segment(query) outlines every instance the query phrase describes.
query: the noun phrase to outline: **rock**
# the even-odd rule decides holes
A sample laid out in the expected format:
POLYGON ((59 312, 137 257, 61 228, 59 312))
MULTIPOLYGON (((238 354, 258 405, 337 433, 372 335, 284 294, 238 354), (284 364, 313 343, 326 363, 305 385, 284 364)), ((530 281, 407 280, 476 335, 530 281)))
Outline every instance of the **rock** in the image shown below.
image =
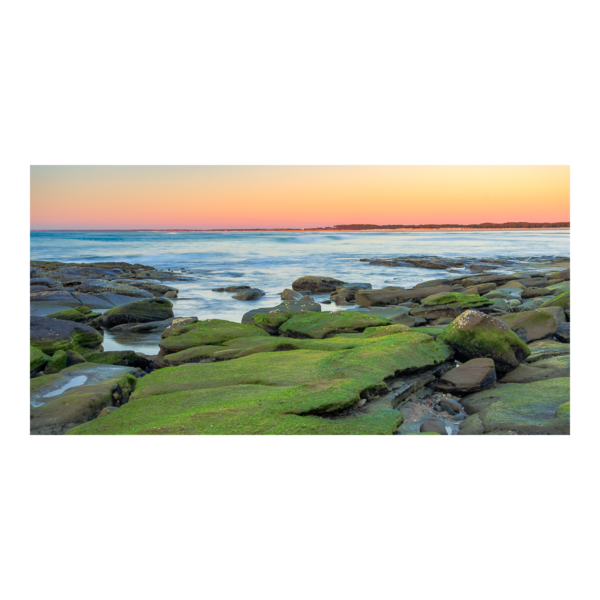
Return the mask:
POLYGON ((371 284, 365 283, 355 283, 353 284, 349 284, 341 288, 336 289, 335 292, 331 292, 331 300, 337 304, 348 303, 355 301, 355 295, 358 290, 367 290, 372 289, 371 284))
POLYGON ((458 354, 459 359, 469 360, 475 358, 490 358, 494 360, 497 371, 506 372, 516 368, 530 353, 528 346, 504 323, 498 319, 484 314, 478 311, 468 310, 453 321, 438 338, 438 341, 443 341, 453 347, 458 354))
POLYGON ((30 345, 30 376, 32 377, 42 370, 50 359, 51 358, 44 353, 38 348, 30 345))
POLYGON ((528 363, 533 363, 538 361, 556 356, 570 354, 570 344, 567 344, 556 341, 546 340, 541 340, 529 344, 531 355, 526 359, 528 363))
POLYGON ((546 301, 541 305, 542 308, 553 307, 560 307, 564 309, 570 309, 570 292, 564 292, 546 301))
POLYGON ((570 377, 570 354, 543 359, 533 363, 524 363, 520 365, 514 370, 505 375, 502 379, 500 383, 530 383, 547 379, 570 377))
POLYGON ((570 429, 569 418, 564 409, 557 418, 557 408, 569 401, 570 387, 570 377, 544 380, 526 384, 516 383, 499 384, 496 388, 479 392, 463 398, 462 403, 469 417, 460 424, 459 434, 481 433, 486 434, 500 434, 512 431, 519 434, 569 434, 570 429))
POLYGON ((306 310, 316 312, 321 312, 321 308, 320 304, 312 302, 296 301, 286 301, 277 306, 271 307, 263 307, 252 310, 244 314, 241 320, 242 324, 253 324, 253 317, 258 314, 263 313, 269 313, 270 311, 277 310, 288 311, 293 314, 297 312, 306 310))
MULTIPOLYGON (((83 305, 91 309, 104 309, 111 308, 117 304, 110 301, 111 297, 117 295, 106 294, 98 295, 86 294, 79 292, 73 292, 72 295, 75 300, 78 304, 83 305)), ((121 303, 131 302, 131 297, 117 296, 119 298, 125 298, 127 301, 121 303)))
POLYGON ((490 388, 496 384, 496 375, 494 361, 489 358, 479 358, 470 360, 463 364, 449 371, 442 376, 437 383, 436 390, 456 394, 467 394, 490 388))
POLYGON ((532 342, 541 339, 550 338, 556 333, 558 326, 558 320, 549 312, 533 310, 535 311, 527 311, 505 315, 499 318, 505 323, 526 343, 532 342))
POLYGON ((345 282, 331 277, 315 276, 305 276, 299 278, 292 283, 292 289, 298 291, 308 291, 312 293, 330 293, 334 291, 338 288, 344 286, 345 282))
POLYGON ((546 290, 547 289, 553 292, 553 294, 558 295, 561 293, 565 292, 570 291, 570 281, 561 281, 560 283, 552 284, 554 285, 547 286, 546 290))
POLYGON ((216 288, 211 291, 220 292, 227 292, 231 293, 238 292, 251 289, 251 287, 246 285, 243 285, 239 286, 232 286, 217 288, 216 288))
POLYGON ((67 353, 63 350, 59 350, 55 352, 48 363, 45 368, 45 373, 46 375, 58 373, 59 372, 67 367, 67 353))
POLYGON ((35 346, 48 355, 52 355, 59 350, 72 350, 76 351, 100 348, 103 341, 103 335, 86 324, 77 323, 52 318, 32 316, 30 320, 30 345, 35 346))
POLYGON ((446 294, 442 293, 427 297, 423 299, 420 306, 416 306, 410 309, 410 313, 412 316, 424 318, 428 320, 436 320, 446 318, 450 318, 450 322, 466 310, 470 308, 484 308, 494 304, 491 300, 474 295, 470 296, 458 293, 454 293, 446 294))
POLYGON ((415 288, 432 287, 437 287, 441 285, 447 286, 448 285, 452 285, 453 280, 448 278, 440 278, 438 279, 434 279, 422 282, 414 286, 415 288))
POLYGON ((87 362, 85 358, 78 353, 74 351, 68 351, 66 352, 67 356, 67 367, 70 367, 74 365, 83 363, 87 362))
POLYGON ((99 313, 92 312, 90 308, 86 306, 79 306, 72 309, 47 314, 46 317, 82 323, 88 323, 101 316, 101 314, 99 313))
POLYGON ((152 298, 155 296, 152 293, 142 289, 137 288, 127 284, 122 284, 110 281, 98 279, 90 279, 84 281, 79 288, 79 292, 90 294, 96 294, 111 293, 129 297, 144 298, 152 298))
POLYGON ((165 294, 170 293, 176 295, 173 297, 177 297, 178 289, 158 283, 154 282, 142 281, 136 281, 129 284, 127 284, 133 287, 144 290, 150 293, 154 296, 160 296, 165 297, 165 294))
POLYGON ((53 290, 49 289, 46 291, 42 291, 30 293, 30 302, 53 302, 62 304, 68 306, 79 306, 81 303, 71 293, 66 290, 53 290))
POLYGON ((283 343, 305 348, 320 347, 318 351, 306 349, 278 352, 259 352, 232 360, 182 365, 176 368, 160 369, 140 379, 130 401, 108 417, 91 421, 71 430, 68 434, 145 434, 150 433, 207 434, 394 434, 403 420, 403 414, 386 406, 371 412, 358 406, 362 400, 376 400, 376 396, 387 392, 389 379, 421 371, 447 361, 452 352, 446 345, 437 343, 429 336, 405 333, 369 339, 343 338, 293 340, 271 337, 263 333, 264 343, 274 345, 283 343))
POLYGON ((160 298, 155 298, 148 300, 143 300, 130 303, 112 308, 103 313, 101 320, 102 326, 108 330, 118 325, 129 323, 148 323, 158 321, 163 321, 173 317, 172 303, 168 299, 160 298))
POLYGON ((119 409, 115 406, 107 406, 101 410, 97 418, 99 418, 107 415, 119 409))
POLYGON ((272 335, 277 335, 280 326, 288 320, 291 316, 292 312, 276 309, 265 313, 259 313, 253 317, 253 324, 272 335))
POLYGON ((346 332, 361 332, 366 328, 390 325, 388 320, 380 317, 349 311, 317 313, 306 311, 296 313, 279 327, 280 334, 289 337, 321 339, 330 334, 346 332))
POLYGON ((43 286, 47 288, 50 287, 56 287, 54 286, 63 287, 57 280, 49 278, 30 278, 30 286, 43 286))
POLYGON ((164 298, 173 299, 177 298, 178 296, 177 297, 178 292, 174 291, 169 291, 164 294, 163 295, 164 298))
POLYGON ((454 319, 451 317, 441 317, 432 321, 431 324, 435 326, 444 326, 450 324, 454 319))
POLYGON ((570 323, 563 322, 559 325, 555 334, 555 336, 559 342, 570 344, 570 323))
POLYGON ((285 288, 281 294, 281 299, 284 300, 298 300, 302 296, 299 292, 289 289, 285 288))
POLYGON ((119 268, 104 268, 88 266, 78 266, 64 265, 52 271, 52 276, 56 281, 67 282, 77 280, 105 280, 109 281, 114 279, 123 274, 123 270, 119 268))
POLYGON ((57 374, 43 376, 32 379, 30 386, 31 409, 30 430, 31 434, 61 434, 73 427, 95 418, 104 407, 112 405, 115 393, 118 398, 127 400, 137 381, 133 374, 135 369, 85 363, 66 368, 57 374))
POLYGON ((412 290, 396 289, 392 289, 358 290, 355 295, 355 301, 360 305, 364 307, 379 306, 395 305, 410 301, 419 300, 435 294, 447 293, 451 293, 451 286, 438 286, 436 287, 413 288, 412 290))
POLYGON ((371 326, 365 328, 363 333, 365 338, 379 337, 397 334, 398 333, 403 333, 410 332, 410 328, 404 325, 398 324, 393 324, 395 325, 371 326))
POLYGON ((499 312, 504 313, 510 311, 510 305, 505 299, 495 298, 490 306, 488 307, 491 312, 499 312))
POLYGON ((546 301, 544 297, 536 298, 526 300, 522 302, 522 304, 513 308, 513 312, 521 312, 526 311, 535 310, 541 307, 546 301))
POLYGON ((151 368, 152 362, 147 358, 142 356, 131 350, 124 350, 122 351, 90 352, 87 356, 88 362, 98 364, 111 365, 138 368, 145 370, 151 368))
POLYGON ((429 420, 420 425, 420 432, 425 433, 437 433, 441 435, 448 435, 444 422, 440 420, 429 420))
POLYGON ((552 295, 552 291, 545 288, 525 288, 521 293, 521 298, 526 299, 545 296, 552 295))
POLYGON ((482 296, 496 289, 497 286, 496 283, 485 283, 487 284, 482 284, 469 287, 465 289, 463 293, 466 295, 477 295, 482 296))
POLYGON ((497 288, 501 290, 504 289, 510 289, 515 288, 521 290, 525 290, 526 286, 522 283, 518 281, 510 281, 497 288))
POLYGON ((234 295, 233 298, 238 300, 247 301, 253 301, 258 299, 265 295, 263 291, 257 288, 252 288, 250 289, 241 291, 234 295))
POLYGON ((552 315, 556 320, 559 324, 566 322, 566 318, 564 310, 560 307, 549 307, 545 308, 541 308, 537 310, 540 312, 545 312, 552 315))
POLYGON ((306 302, 315 303, 314 298, 309 295, 305 295, 300 298, 301 303, 302 302, 306 302))

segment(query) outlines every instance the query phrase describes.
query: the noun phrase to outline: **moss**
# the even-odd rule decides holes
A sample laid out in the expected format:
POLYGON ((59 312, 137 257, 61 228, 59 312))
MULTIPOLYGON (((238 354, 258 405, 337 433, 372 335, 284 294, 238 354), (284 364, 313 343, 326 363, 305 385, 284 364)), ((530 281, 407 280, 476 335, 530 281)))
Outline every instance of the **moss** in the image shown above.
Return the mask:
POLYGON ((144 369, 149 365, 150 361, 146 358, 135 353, 134 351, 127 350, 125 351, 89 352, 85 353, 85 359, 89 362, 101 364, 120 366, 126 366, 144 369))
POLYGON ((450 305, 455 304, 464 307, 482 307, 492 304, 489 300, 476 294, 446 293, 439 293, 427 297, 421 301, 421 306, 427 306, 450 305))
POLYGON ((411 328, 405 325, 399 324, 392 325, 379 327, 368 327, 363 331, 362 336, 366 338, 381 337, 391 335, 398 333, 402 333, 411 332, 411 328))
POLYGON ((57 373, 67 367, 67 354, 65 350, 60 350, 54 353, 44 371, 48 374, 52 374, 57 373))
POLYGON ((556 296, 551 299, 544 302, 544 303, 540 306, 544 308, 549 307, 553 307, 558 306, 566 309, 570 309, 570 291, 566 291, 556 296))
POLYGON ((570 423, 570 400, 557 407, 555 415, 556 418, 566 423, 570 423))
POLYGON ((497 370, 502 371, 510 371, 532 353, 528 346, 512 331, 503 322, 474 311, 468 311, 456 319, 436 338, 451 345, 462 357, 467 359, 485 357, 493 359, 497 370))
POLYGON ((385 318, 352 311, 328 312, 321 313, 308 311, 301 311, 296 313, 279 328, 280 333, 292 337, 299 337, 321 339, 330 333, 362 331, 366 328, 391 325, 389 321, 385 318))
POLYGON ((231 339, 250 337, 268 337, 267 333, 260 328, 253 325, 242 324, 218 319, 210 319, 179 326, 169 327, 163 333, 163 338, 158 345, 168 354, 177 352, 198 346, 220 345, 231 339))
POLYGON ((100 313, 95 313, 91 311, 91 309, 85 306, 83 306, 74 308, 53 313, 46 315, 47 317, 82 323, 86 323, 103 315, 100 313))
POLYGON ((570 281, 562 281, 560 282, 549 286, 548 285, 546 289, 554 291, 555 290, 559 290, 561 293, 564 292, 570 291, 570 281))
POLYGON ((435 339, 445 330, 444 328, 424 327, 414 327, 411 331, 426 334, 431 336, 435 339))
POLYGON ((38 371, 42 369, 46 363, 51 359, 44 353, 38 348, 30 345, 30 373, 33 374, 38 371))
POLYGON ((267 313, 259 313, 253 317, 253 321, 254 325, 271 334, 276 333, 280 326, 290 318, 292 313, 290 311, 280 310, 274 310, 267 313))
MULTIPOLYGON (((299 350, 276 352, 267 356, 257 353, 234 361, 187 365, 159 370, 143 378, 128 404, 107 416, 79 427, 70 432, 76 434, 158 434, 373 434, 394 433, 403 419, 402 414, 394 410, 381 410, 370 413, 357 407, 360 398, 383 393, 387 390, 384 380, 392 376, 408 373, 444 362, 451 356, 451 349, 428 336, 404 333, 378 338, 355 340, 331 339, 319 341, 326 344, 354 343, 357 347, 334 351, 299 350)), ((293 340, 293 343, 317 343, 317 340, 293 340)))

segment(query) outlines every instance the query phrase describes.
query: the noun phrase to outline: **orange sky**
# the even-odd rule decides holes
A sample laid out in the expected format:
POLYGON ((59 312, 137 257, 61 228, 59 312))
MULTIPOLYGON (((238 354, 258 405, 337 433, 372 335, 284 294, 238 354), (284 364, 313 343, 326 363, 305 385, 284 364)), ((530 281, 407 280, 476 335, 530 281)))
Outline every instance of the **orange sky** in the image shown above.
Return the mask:
POLYGON ((520 221, 551 222, 570 220, 570 170, 568 166, 223 166, 196 167, 148 166, 85 167, 68 166, 31 166, 31 229, 170 228, 208 229, 213 228, 243 228, 310 227, 357 223, 381 224, 470 223, 520 221))

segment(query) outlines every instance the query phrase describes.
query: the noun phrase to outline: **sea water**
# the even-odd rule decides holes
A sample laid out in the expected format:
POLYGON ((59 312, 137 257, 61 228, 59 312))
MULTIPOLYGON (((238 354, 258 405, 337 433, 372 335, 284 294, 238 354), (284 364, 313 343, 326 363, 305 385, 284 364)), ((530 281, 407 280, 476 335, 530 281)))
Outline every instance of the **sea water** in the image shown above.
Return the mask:
MULTIPOLYGON (((448 276, 448 271, 414 268, 388 267, 360 262, 361 258, 383 258, 403 256, 426 256, 482 258, 570 256, 570 230, 458 231, 373 232, 73 232, 31 232, 31 259, 70 262, 124 261, 162 268, 184 269, 193 279, 189 281, 165 282, 179 290, 179 298, 173 302, 175 316, 195 316, 200 319, 217 318, 239 322, 245 312, 258 307, 274 306, 280 303, 280 293, 299 277, 309 275, 331 276, 346 282, 366 282, 377 288, 392 285, 409 287, 428 279, 448 276), (212 288, 244 285, 260 288, 266 295, 257 301, 238 301, 229 293, 212 292, 212 288)), ((336 310, 336 304, 322 305, 322 310, 336 310)), ((105 349, 111 349, 110 339, 105 339, 105 349)))

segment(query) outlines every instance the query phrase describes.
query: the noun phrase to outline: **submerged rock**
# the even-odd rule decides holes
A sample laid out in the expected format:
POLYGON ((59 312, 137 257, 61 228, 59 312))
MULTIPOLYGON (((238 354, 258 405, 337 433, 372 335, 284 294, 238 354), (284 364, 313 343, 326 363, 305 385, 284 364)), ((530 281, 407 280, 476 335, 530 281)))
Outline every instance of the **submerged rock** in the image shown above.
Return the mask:
POLYGON ((531 352, 527 345, 502 321, 477 311, 469 310, 461 315, 450 324, 438 338, 453 347, 457 352, 460 358, 467 360, 474 358, 489 358, 493 359, 497 370, 503 372, 509 371, 517 367, 531 352))

